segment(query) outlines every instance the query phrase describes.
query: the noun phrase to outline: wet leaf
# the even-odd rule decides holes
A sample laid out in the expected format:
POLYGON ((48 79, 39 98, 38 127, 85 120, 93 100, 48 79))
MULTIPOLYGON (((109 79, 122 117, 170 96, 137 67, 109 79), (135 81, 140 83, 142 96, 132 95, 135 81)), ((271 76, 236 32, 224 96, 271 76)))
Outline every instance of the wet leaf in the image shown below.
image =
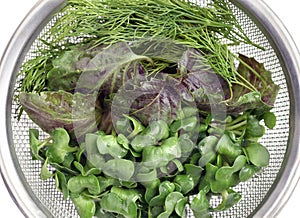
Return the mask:
POLYGON ((177 175, 174 180, 174 183, 177 183, 181 188, 181 193, 183 193, 185 195, 190 192, 194 188, 195 184, 193 178, 189 175, 177 175))
POLYGON ((144 132, 145 135, 150 135, 154 137, 155 137, 156 140, 159 141, 166 139, 169 137, 169 127, 167 123, 165 121, 161 120, 155 120, 150 123, 148 127, 144 132))
POLYGON ((229 180, 233 173, 237 172, 238 171, 244 167, 247 161, 246 157, 243 155, 241 155, 237 157, 232 166, 223 166, 217 170, 215 177, 216 180, 222 181, 229 180))
POLYGON ((257 120, 254 116, 250 115, 252 116, 248 116, 246 130, 246 137, 251 138, 251 137, 258 138, 263 136, 265 132, 265 127, 263 125, 259 124, 259 120, 257 120))
POLYGON ((139 195, 135 192, 131 190, 126 190, 118 188, 114 188, 111 193, 109 193, 103 197, 100 203, 102 209, 109 212, 116 213, 123 216, 127 218, 137 217, 138 212, 138 208, 136 202, 136 201, 139 197, 139 195))
POLYGON ((131 141, 131 145, 133 149, 137 152, 142 152, 143 149, 148 146, 152 146, 156 145, 157 142, 154 136, 150 135, 146 134, 148 135, 138 135, 131 141))
POLYGON ((142 164, 150 169, 153 169, 166 166, 170 161, 176 158, 180 158, 181 152, 180 148, 178 145, 178 138, 176 137, 171 137, 165 140, 164 140, 160 146, 149 146, 145 147, 142 153, 143 158, 142 160, 142 164))
POLYGON ((97 175, 101 173, 101 170, 98 168, 89 163, 89 162, 88 160, 85 166, 83 166, 80 162, 74 161, 73 163, 75 167, 79 172, 80 170, 81 175, 85 176, 92 175, 97 175))
POLYGON ((248 164, 246 165, 240 170, 239 175, 239 179, 243 182, 247 181, 248 180, 253 177, 254 174, 259 171, 260 168, 256 167, 257 166, 249 165, 248 164))
POLYGON ((145 199, 148 204, 150 203, 151 199, 159 193, 160 180, 156 178, 152 181, 147 181, 145 182, 144 180, 142 184, 144 185, 146 189, 145 194, 145 199))
POLYGON ((165 200, 165 204, 164 207, 165 211, 158 216, 158 218, 164 218, 164 217, 168 218, 175 210, 177 204, 180 200, 185 199, 185 198, 182 193, 178 192, 170 192, 172 193, 168 194, 165 200))
POLYGON ((183 198, 177 201, 176 205, 175 206, 175 211, 178 216, 182 217, 186 217, 186 206, 188 202, 188 200, 185 196, 185 198, 183 198))
POLYGON ((175 185, 172 183, 168 181, 163 181, 159 186, 159 195, 158 195, 154 197, 150 200, 149 204, 151 207, 154 206, 164 206, 164 203, 166 198, 168 194, 173 192, 175 189, 175 185))
POLYGON ((218 153, 224 156, 230 161, 234 161, 237 156, 238 156, 242 153, 242 149, 241 146, 237 145, 238 144, 233 143, 229 136, 226 134, 224 134, 219 140, 216 146, 216 149, 218 153))

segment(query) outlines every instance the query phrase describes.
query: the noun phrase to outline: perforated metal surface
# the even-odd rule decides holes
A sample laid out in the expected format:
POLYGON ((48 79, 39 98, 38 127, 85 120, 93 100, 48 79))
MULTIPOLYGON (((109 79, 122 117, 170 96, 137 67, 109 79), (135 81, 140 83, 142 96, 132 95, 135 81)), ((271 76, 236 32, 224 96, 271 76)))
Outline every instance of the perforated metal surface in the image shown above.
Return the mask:
MULTIPOLYGON (((261 143, 267 146, 271 154, 270 165, 252 179, 234 188, 237 191, 241 192, 243 197, 241 202, 228 211, 216 213, 213 214, 214 217, 247 217, 258 207, 269 191, 276 178, 281 167, 288 143, 289 131, 289 115, 290 103, 288 88, 283 70, 275 52, 266 36, 259 30, 257 26, 244 12, 233 6, 238 18, 251 40, 265 48, 265 52, 246 45, 241 45, 232 49, 234 52, 241 53, 249 56, 253 56, 259 61, 265 63, 266 69, 271 71, 274 82, 281 87, 275 106, 273 110, 277 117, 277 126, 272 130, 267 130, 266 135, 262 138, 261 143)), ((64 201, 61 193, 56 190, 54 179, 45 181, 40 179, 41 162, 32 160, 29 147, 29 137, 28 132, 29 128, 37 128, 28 118, 24 113, 19 122, 16 118, 16 106, 13 102, 12 109, 12 132, 15 151, 21 171, 24 175, 31 190, 37 198, 40 204, 44 205, 54 217, 76 217, 77 214, 71 201, 64 201)), ((36 40, 31 46, 31 51, 36 50, 36 40)), ((29 52, 25 58, 26 59, 30 58, 32 54, 29 52)), ((219 199, 214 199, 212 204, 219 202, 219 199)), ((47 29, 51 22, 44 28, 47 29)), ((199 2, 204 3, 205 1, 199 2)))

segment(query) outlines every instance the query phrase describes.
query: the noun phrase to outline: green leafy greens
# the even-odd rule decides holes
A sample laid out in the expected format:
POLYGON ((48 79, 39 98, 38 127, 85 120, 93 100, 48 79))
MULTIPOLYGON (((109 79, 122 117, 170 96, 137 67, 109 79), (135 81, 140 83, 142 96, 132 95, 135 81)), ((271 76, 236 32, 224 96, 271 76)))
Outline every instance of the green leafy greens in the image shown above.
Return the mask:
MULTIPOLYGON (((114 134, 106 134, 102 132, 89 133, 84 141, 79 148, 60 145, 54 145, 57 141, 62 142, 69 139, 63 129, 56 129, 52 136, 54 142, 50 143, 39 140, 35 130, 31 130, 32 134, 31 148, 36 151, 36 140, 40 145, 44 144, 44 149, 38 150, 38 157, 43 157, 46 163, 55 164, 57 170, 51 173, 43 165, 42 174, 44 179, 55 176, 58 188, 67 196, 71 197, 79 213, 84 217, 92 217, 87 214, 83 215, 89 206, 91 212, 96 209, 107 216, 118 217, 180 217, 184 216, 186 207, 188 204, 197 217, 210 217, 210 212, 228 209, 241 200, 241 195, 231 189, 239 183, 248 180, 263 167, 267 166, 269 162, 269 154, 266 148, 258 143, 259 137, 254 138, 252 134, 246 134, 252 124, 244 121, 258 119, 248 112, 236 117, 230 117, 232 121, 227 123, 223 132, 217 131, 213 134, 204 137, 199 135, 199 130, 193 129, 193 134, 198 134, 199 138, 196 142, 190 141, 192 145, 187 154, 183 153, 185 144, 180 143, 180 138, 185 137, 183 142, 187 142, 190 136, 180 133, 181 129, 177 129, 176 133, 172 131, 172 126, 177 120, 169 125, 160 120, 154 122, 131 138, 124 136, 128 142, 125 146, 117 141, 114 134), (147 140, 140 141, 140 146, 133 154, 135 139, 140 136, 152 136, 157 130, 150 129, 155 124, 160 125, 160 131, 165 133, 154 138, 154 143, 149 144, 147 140), (112 145, 111 149, 117 146, 124 150, 123 155, 115 155, 119 152, 103 152, 102 144, 104 137, 106 143, 112 145), (212 194, 222 196, 222 201, 217 207, 213 207, 208 203, 212 194), (83 174, 76 164, 91 161, 84 168, 87 173, 83 174), (69 171, 63 171, 70 151, 72 163, 67 167, 69 171), (97 156, 99 160, 95 161, 89 155, 97 156), (196 195, 190 203, 187 197, 196 195), (87 148, 94 151, 82 153, 87 148), (241 137, 239 131, 245 132, 241 137), (95 172, 95 164, 99 170, 95 172), (58 150, 61 155, 56 155, 58 150), (169 134, 174 136, 168 138, 169 134)), ((216 130, 225 121, 218 120, 209 123, 207 132, 216 130)), ((126 116, 130 123, 134 119, 126 116)))
POLYGON ((29 118, 48 134, 48 138, 41 138, 38 129, 29 129, 29 139, 32 158, 42 162, 41 179, 55 179, 57 189, 62 192, 64 199, 71 199, 81 217, 119 217, 132 218, 147 217, 152 218, 187 217, 187 207, 198 217, 211 217, 211 213, 228 209, 239 202, 243 196, 234 190, 235 186, 250 179, 263 168, 268 166, 271 157, 268 149, 259 142, 267 130, 276 127, 276 116, 271 110, 274 106, 279 88, 272 80, 271 72, 253 57, 232 53, 231 46, 242 44, 264 49, 249 39, 239 24, 228 2, 224 0, 215 0, 202 5, 182 0, 68 0, 49 29, 40 38, 35 56, 24 63, 19 75, 20 84, 16 91, 16 98, 20 106, 20 117, 24 110, 29 118), (210 198, 218 195, 222 200, 219 205, 210 205, 210 198), (49 170, 50 164, 55 170, 49 170))

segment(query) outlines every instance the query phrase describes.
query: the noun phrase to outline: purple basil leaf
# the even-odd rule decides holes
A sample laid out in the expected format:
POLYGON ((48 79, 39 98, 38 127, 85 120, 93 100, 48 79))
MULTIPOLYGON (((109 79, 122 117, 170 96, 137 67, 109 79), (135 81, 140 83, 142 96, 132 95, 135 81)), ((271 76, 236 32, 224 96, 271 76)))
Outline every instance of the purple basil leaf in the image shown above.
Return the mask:
POLYGON ((192 97, 184 86, 181 85, 179 81, 167 75, 163 75, 163 78, 151 78, 148 80, 143 80, 138 82, 128 81, 119 91, 114 97, 112 105, 112 119, 115 121, 123 117, 123 114, 134 116, 143 124, 147 124, 151 121, 156 120, 163 120, 169 123, 176 119, 178 112, 182 107, 183 103, 187 104, 192 101, 192 97))
POLYGON ((178 65, 179 68, 182 74, 181 82, 188 90, 192 95, 197 106, 202 112, 209 112, 216 109, 221 110, 226 110, 225 106, 220 107, 222 101, 227 99, 222 88, 228 86, 227 82, 219 75, 214 72, 209 66, 206 62, 202 55, 197 51, 193 49, 189 49, 183 56, 178 65))
POLYGON ((89 62, 84 70, 81 74, 77 82, 75 90, 80 92, 85 91, 89 92, 100 91, 107 95, 114 93, 123 83, 129 79, 133 78, 137 74, 143 74, 143 70, 141 66, 137 61, 146 60, 151 62, 151 59, 145 56, 134 54, 127 43, 116 43, 104 49, 94 56, 89 62))
POLYGON ((214 110, 219 112, 226 111, 232 113, 239 113, 247 110, 254 109, 258 111, 263 110, 261 111, 269 110, 274 105, 279 88, 272 80, 271 73, 264 68, 264 65, 258 62, 253 58, 249 58, 240 54, 239 58, 243 61, 239 65, 237 71, 241 76, 255 87, 257 91, 252 91, 245 87, 236 83, 232 83, 232 97, 230 100, 230 91, 228 82, 219 75, 214 72, 206 63, 200 53, 192 49, 186 52, 178 65, 183 75, 180 79, 182 84, 188 89, 193 96, 200 111, 206 112, 210 112, 214 110), (253 69, 256 73, 252 73, 253 69), (227 100, 225 105, 225 100, 227 100))

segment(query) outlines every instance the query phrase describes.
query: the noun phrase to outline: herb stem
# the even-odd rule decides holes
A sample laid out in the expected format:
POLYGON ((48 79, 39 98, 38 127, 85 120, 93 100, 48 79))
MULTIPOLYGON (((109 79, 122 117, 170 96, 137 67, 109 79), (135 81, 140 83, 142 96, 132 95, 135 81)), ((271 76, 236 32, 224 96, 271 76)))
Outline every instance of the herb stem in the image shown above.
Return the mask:
POLYGON ((245 120, 247 119, 247 115, 245 114, 239 116, 230 123, 230 126, 245 120))
POLYGON ((227 125, 226 130, 231 131, 229 130, 234 130, 246 125, 247 124, 247 120, 245 120, 241 122, 234 125, 228 126, 227 125))

